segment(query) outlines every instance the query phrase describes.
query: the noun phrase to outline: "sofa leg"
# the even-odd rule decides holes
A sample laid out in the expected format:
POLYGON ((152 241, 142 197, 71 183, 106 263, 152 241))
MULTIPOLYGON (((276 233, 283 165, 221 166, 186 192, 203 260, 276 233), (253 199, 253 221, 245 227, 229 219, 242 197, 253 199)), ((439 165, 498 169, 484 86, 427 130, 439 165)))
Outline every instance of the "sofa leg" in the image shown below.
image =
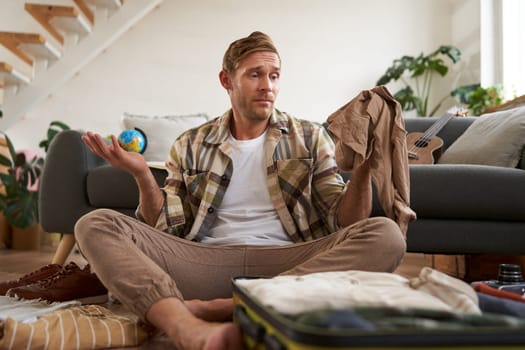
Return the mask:
POLYGON ((76 242, 73 234, 64 234, 61 239, 54 256, 52 260, 52 264, 58 264, 63 265, 68 257, 74 246, 76 242))
POLYGON ((425 254, 425 259, 433 269, 434 269, 459 279, 464 279, 466 274, 466 268, 465 255, 457 255, 435 254, 425 254))

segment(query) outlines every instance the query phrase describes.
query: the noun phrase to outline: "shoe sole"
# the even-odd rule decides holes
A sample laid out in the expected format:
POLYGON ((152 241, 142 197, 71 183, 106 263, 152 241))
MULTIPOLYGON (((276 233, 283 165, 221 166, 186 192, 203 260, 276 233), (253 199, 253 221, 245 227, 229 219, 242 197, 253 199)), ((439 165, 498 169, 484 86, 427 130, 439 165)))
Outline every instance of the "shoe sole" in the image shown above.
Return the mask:
POLYGON ((73 299, 79 301, 82 305, 87 304, 102 304, 107 303, 109 299, 107 294, 102 295, 89 297, 84 298, 75 299, 73 299))
POLYGON ((28 299, 22 298, 15 294, 16 295, 8 296, 14 298, 15 298, 21 301, 32 300, 41 300, 49 303, 58 302, 78 301, 79 303, 83 305, 88 304, 102 304, 107 303, 109 299, 107 294, 103 295, 89 297, 72 299, 71 300, 57 301, 50 300, 44 299, 28 299))

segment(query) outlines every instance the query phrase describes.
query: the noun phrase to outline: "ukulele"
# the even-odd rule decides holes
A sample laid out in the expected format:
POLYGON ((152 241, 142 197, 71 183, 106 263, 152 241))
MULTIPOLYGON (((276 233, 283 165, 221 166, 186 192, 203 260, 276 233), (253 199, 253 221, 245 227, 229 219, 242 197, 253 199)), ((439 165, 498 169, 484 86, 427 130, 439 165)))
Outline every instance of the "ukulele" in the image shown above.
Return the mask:
POLYGON ((454 117, 467 115, 468 110, 461 109, 454 107, 450 109, 443 115, 427 130, 423 133, 419 132, 412 132, 407 135, 408 159, 409 164, 433 164, 437 158, 438 159, 441 154, 441 148, 443 145, 443 140, 435 135, 454 117))

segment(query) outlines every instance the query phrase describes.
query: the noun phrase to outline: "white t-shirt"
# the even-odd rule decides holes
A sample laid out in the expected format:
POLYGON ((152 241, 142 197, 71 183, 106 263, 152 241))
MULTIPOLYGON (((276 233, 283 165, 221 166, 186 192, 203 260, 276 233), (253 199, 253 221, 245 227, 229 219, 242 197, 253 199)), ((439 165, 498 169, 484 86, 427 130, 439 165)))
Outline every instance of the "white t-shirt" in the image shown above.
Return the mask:
POLYGON ((277 213, 271 201, 266 180, 266 171, 264 146, 266 131, 261 136, 250 140, 236 140, 231 134, 228 141, 231 145, 233 166, 233 174, 220 207, 217 211, 216 222, 202 241, 209 244, 226 245, 283 245, 292 243, 289 237, 284 230, 277 213))

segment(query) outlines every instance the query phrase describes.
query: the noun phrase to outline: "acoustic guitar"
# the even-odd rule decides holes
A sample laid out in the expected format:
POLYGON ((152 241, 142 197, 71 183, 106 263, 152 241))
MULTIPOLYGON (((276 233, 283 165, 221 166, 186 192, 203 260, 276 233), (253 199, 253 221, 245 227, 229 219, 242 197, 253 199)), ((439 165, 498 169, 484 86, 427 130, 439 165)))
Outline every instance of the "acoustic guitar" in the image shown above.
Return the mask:
POLYGON ((441 154, 441 149, 443 145, 443 140, 435 135, 454 117, 467 115, 468 110, 460 109, 455 107, 450 109, 443 115, 428 129, 424 133, 418 132, 413 132, 408 134, 406 139, 407 143, 409 164, 433 164, 438 159, 441 154))

